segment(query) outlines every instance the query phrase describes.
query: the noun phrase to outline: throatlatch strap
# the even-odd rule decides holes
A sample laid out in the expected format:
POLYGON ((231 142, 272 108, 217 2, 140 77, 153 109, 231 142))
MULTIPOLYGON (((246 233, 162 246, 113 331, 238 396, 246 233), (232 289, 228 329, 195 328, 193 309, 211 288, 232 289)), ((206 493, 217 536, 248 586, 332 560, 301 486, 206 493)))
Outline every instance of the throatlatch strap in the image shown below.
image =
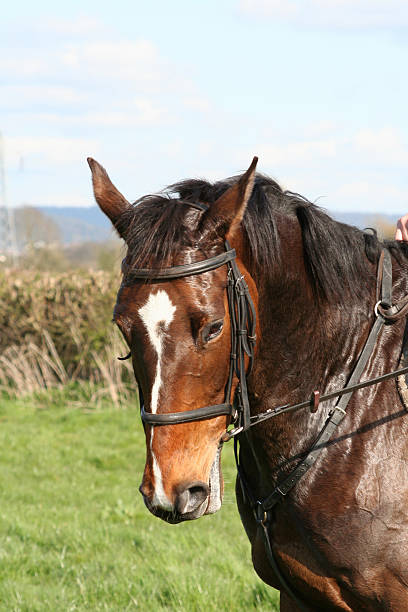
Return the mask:
POLYGON ((386 248, 382 254, 384 260, 381 299, 377 305, 378 312, 380 313, 383 318, 390 322, 396 321, 408 314, 408 296, 405 296, 393 305, 392 302, 392 265, 391 254, 386 248))
POLYGON ((384 308, 392 306, 392 261, 390 252, 387 248, 382 251, 384 255, 382 270, 381 298, 381 303, 384 308))

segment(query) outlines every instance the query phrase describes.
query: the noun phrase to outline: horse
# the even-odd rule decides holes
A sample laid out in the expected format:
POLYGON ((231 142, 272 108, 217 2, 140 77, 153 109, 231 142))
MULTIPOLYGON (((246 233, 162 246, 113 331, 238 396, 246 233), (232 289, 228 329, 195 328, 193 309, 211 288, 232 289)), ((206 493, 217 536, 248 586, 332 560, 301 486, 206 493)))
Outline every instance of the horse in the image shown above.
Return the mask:
MULTIPOLYGON (((384 249, 389 255, 388 278, 392 272, 392 297, 402 301, 408 290, 408 249, 406 243, 381 242, 375 234, 335 221, 323 210, 298 194, 283 190, 274 180, 256 172, 256 157, 245 174, 213 183, 196 179, 178 182, 159 194, 145 196, 131 205, 112 183, 103 166, 89 157, 95 200, 128 247, 113 317, 129 346, 134 372, 144 403, 142 410, 146 440, 146 463, 140 488, 146 508, 154 515, 172 524, 195 519, 221 509, 223 485, 220 457, 226 439, 235 437, 238 468, 236 495, 241 520, 250 541, 254 568, 264 582, 280 590, 280 611, 400 611, 408 609, 408 424, 405 405, 393 378, 347 393, 347 411, 330 395, 347 385, 379 315, 377 274, 384 249), (282 487, 313 448, 316 456, 291 487, 282 487), (329 439, 315 444, 334 412, 341 415, 329 439), (288 410, 289 406, 311 397, 311 409, 288 410), (241 404, 240 428, 228 429, 237 417, 237 394, 241 404), (258 501, 270 498, 276 496, 272 509, 258 501), (243 330, 235 320, 246 314, 243 330), (329 396, 328 402, 319 402, 319 392, 329 396), (239 343, 241 368, 234 352, 239 343), (230 304, 237 287, 239 296, 230 304)), ((361 367, 366 381, 394 370, 401 359, 405 318, 385 319, 361 367)))

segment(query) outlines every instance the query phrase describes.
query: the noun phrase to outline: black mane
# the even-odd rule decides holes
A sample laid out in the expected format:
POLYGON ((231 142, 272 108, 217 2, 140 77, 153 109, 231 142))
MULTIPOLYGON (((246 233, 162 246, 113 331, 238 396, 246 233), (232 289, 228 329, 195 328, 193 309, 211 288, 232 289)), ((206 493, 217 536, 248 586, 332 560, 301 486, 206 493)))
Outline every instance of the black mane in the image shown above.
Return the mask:
MULTIPOLYGON (((254 266, 265 274, 272 273, 274 266, 281 263, 281 251, 277 225, 279 215, 297 218, 301 229, 306 265, 317 299, 336 299, 346 291, 355 296, 360 296, 365 284, 372 280, 372 266, 368 266, 368 262, 375 263, 383 246, 374 231, 370 233, 364 232, 355 227, 335 221, 322 209, 301 196, 281 189, 277 183, 268 177, 257 174, 254 188, 244 216, 242 225, 254 266)), ((204 213, 187 205, 188 202, 212 203, 240 177, 232 177, 212 184, 200 179, 186 180, 169 186, 159 195, 146 196, 136 201, 132 207, 123 214, 118 223, 118 227, 125 231, 130 263, 135 268, 151 267, 162 268, 172 265, 175 256, 187 248, 197 246, 197 235, 204 213)), ((406 251, 406 247, 392 242, 387 244, 397 256, 406 251)))

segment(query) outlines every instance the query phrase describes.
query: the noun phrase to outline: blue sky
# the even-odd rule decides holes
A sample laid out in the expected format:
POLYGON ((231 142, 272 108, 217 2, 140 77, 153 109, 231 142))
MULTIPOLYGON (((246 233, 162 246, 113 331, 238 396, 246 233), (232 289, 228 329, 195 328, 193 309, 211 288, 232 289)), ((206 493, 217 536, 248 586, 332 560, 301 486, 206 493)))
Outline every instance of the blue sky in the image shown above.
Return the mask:
POLYGON ((92 155, 105 166, 118 187, 130 200, 183 178, 197 176, 215 180, 245 170, 254 155, 259 155, 259 170, 273 177, 285 187, 303 194, 331 211, 402 213, 408 211, 408 123, 407 119, 408 3, 404 0, 186 0, 140 2, 76 0, 65 3, 24 0, 3 6, 0 30, 0 128, 5 144, 9 204, 46 204, 87 206, 93 203, 86 157, 92 155))

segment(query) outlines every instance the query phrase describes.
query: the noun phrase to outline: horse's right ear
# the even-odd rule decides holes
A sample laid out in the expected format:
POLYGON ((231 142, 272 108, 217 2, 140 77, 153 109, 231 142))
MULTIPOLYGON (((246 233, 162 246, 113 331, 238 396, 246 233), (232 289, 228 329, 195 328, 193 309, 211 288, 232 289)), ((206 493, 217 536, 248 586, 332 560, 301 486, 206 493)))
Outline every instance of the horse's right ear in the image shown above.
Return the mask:
POLYGON ((254 185, 256 166, 258 161, 258 157, 254 157, 251 164, 246 172, 241 176, 239 180, 228 189, 212 204, 206 217, 206 221, 208 230, 224 236, 228 239, 231 239, 237 230, 241 222, 254 185))
POLYGON ((87 160, 91 170, 94 194, 96 200, 101 209, 109 218, 121 237, 125 238, 123 228, 119 227, 118 221, 123 212, 132 206, 116 188, 111 181, 106 171, 97 161, 92 158, 88 157, 87 160))

